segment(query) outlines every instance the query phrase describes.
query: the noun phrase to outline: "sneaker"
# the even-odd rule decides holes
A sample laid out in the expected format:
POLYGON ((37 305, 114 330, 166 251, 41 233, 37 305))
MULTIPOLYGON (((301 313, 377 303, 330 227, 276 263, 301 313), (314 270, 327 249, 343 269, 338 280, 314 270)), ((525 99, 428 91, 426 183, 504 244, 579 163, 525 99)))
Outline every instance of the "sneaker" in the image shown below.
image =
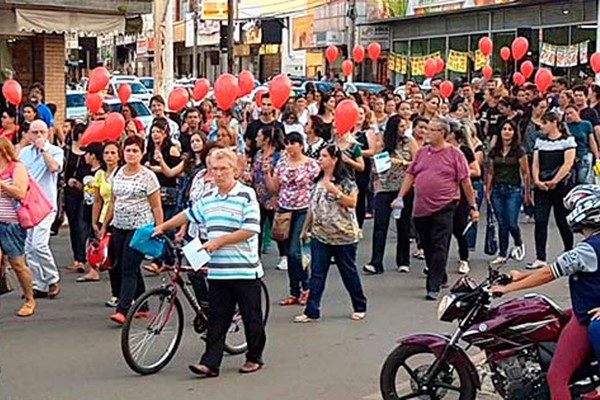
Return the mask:
POLYGON ((376 269, 373 265, 367 264, 363 266, 363 271, 368 274, 374 275, 378 274, 382 274, 383 272, 376 269))
POLYGON ((294 324, 295 323, 306 323, 317 322, 320 320, 312 318, 311 318, 305 315, 306 314, 302 314, 297 316, 293 319, 294 324))
POLYGON ((547 265, 546 261, 544 261, 536 259, 534 262, 530 263, 527 264, 526 268, 530 270, 533 270, 541 268, 546 265, 547 265))
POLYGON ((524 244, 521 244, 521 245, 513 247, 510 252, 511 258, 512 258, 517 261, 522 262, 525 257, 525 248, 524 244))
POLYGON ((468 261, 465 261, 461 260, 460 262, 459 260, 458 273, 464 275, 465 275, 469 273, 470 271, 470 267, 468 261))
POLYGON ((105 306, 107 307, 116 308, 118 304, 118 298, 114 296, 112 296, 105 302, 105 306))
POLYGON ((287 257, 280 257, 280 259, 278 264, 276 267, 277 270, 285 271, 288 270, 288 262, 287 257))
POLYGON ((426 300, 431 301, 437 301, 439 296, 439 292, 428 291, 426 295, 426 300))
POLYGON ((126 323, 127 320, 125 315, 124 314, 120 312, 117 312, 109 316, 110 319, 118 324, 122 325, 126 323))
POLYGON ((410 271, 410 267, 406 265, 400 265, 402 266, 397 266, 397 272, 402 273, 409 273, 410 271))
POLYGON ((293 296, 289 296, 281 300, 279 304, 282 306, 296 305, 300 304, 299 301, 298 297, 293 296))
POLYGON ((425 259, 424 249, 417 249, 412 255, 413 257, 421 260, 425 259))
POLYGON ((300 296, 298 299, 299 304, 302 305, 306 305, 309 297, 309 290, 305 290, 303 291, 302 291, 300 296))
POLYGON ((353 312, 350 317, 352 321, 358 321, 363 320, 366 316, 366 312, 353 312))
POLYGON ((506 264, 508 258, 500 256, 498 257, 492 261, 490 263, 491 266, 498 266, 506 264))

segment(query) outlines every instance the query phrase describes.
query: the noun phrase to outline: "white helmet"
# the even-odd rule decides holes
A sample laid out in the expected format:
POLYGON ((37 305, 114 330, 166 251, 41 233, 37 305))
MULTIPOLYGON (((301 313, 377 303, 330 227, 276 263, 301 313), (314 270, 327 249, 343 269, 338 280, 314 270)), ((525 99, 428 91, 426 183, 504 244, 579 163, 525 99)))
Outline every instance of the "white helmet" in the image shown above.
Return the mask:
POLYGON ((567 216, 567 222, 574 232, 580 232, 585 227, 596 229, 600 229, 600 186, 596 185, 579 185, 570 191, 564 199, 565 208, 570 212, 567 216))

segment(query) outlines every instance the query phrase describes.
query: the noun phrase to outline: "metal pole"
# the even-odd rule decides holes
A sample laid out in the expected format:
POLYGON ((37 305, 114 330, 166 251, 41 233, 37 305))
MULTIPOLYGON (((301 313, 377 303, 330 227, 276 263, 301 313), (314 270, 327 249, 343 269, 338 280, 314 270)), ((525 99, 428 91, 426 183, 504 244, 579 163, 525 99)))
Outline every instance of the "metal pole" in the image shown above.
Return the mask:
POLYGON ((164 66, 163 53, 163 42, 164 36, 163 25, 165 10, 165 0, 154 0, 153 5, 154 5, 153 9, 154 51, 154 65, 153 72, 155 93, 158 94, 164 95, 164 91, 163 70, 164 66))
POLYGON ((235 0, 228 0, 228 11, 227 42, 227 72, 233 74, 234 72, 234 18, 234 14, 235 0))
MULTIPOLYGON (((348 0, 348 7, 347 16, 349 20, 347 34, 348 58, 350 59, 353 50, 355 46, 356 18, 357 18, 356 11, 356 0, 348 0)), ((347 79, 348 83, 353 81, 354 71, 347 79)))
MULTIPOLYGON (((600 52, 600 0, 598 0, 596 5, 597 7, 597 14, 596 33, 596 52, 600 52)), ((596 85, 600 85, 600 74, 596 74, 595 81, 596 85)))
POLYGON ((167 0, 167 10, 165 20, 165 52, 164 50, 165 64, 164 70, 165 78, 165 91, 164 93, 165 97, 172 90, 174 83, 174 58, 173 35, 174 16, 173 4, 171 0, 167 0))
POLYGON ((198 77, 197 53, 198 25, 199 12, 198 7, 198 2, 195 0, 191 3, 193 14, 193 35, 194 35, 193 39, 192 58, 193 56, 192 65, 192 75, 194 78, 198 77))

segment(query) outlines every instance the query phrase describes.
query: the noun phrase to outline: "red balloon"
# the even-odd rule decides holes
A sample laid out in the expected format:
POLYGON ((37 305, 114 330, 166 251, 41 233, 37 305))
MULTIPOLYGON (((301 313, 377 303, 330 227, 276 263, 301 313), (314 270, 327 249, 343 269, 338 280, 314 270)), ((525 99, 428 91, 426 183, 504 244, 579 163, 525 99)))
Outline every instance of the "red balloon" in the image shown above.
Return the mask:
POLYGON ((520 67, 520 70, 525 79, 529 79, 532 75, 534 70, 534 66, 532 62, 528 60, 522 63, 520 67))
POLYGON ((128 101, 132 93, 132 90, 130 85, 126 83, 123 83, 119 85, 118 92, 118 96, 122 104, 126 104, 128 101))
POLYGON ((526 79, 524 75, 520 72, 515 72, 513 75, 513 82, 518 86, 519 86, 523 85, 526 81, 526 79))
POLYGON ((548 88, 552 85, 553 79, 554 79, 552 73, 549 69, 544 68, 540 68, 535 76, 535 83, 539 91, 544 94, 548 88))
POLYGON ((381 53, 381 47, 379 43, 378 42, 374 42, 370 44, 369 45, 367 49, 369 56, 369 57, 374 63, 378 59, 381 53))
POLYGON ((529 48, 529 44, 528 40, 524 37, 517 37, 513 42, 511 46, 513 57, 517 61, 523 58, 526 54, 529 48))
POLYGON ((103 99, 101 95, 97 93, 88 93, 86 96, 85 103, 90 113, 95 114, 101 109, 103 101, 103 99))
POLYGON ((425 69, 425 76, 428 78, 432 78, 437 72, 437 68, 436 61, 433 59, 428 59, 425 64, 424 71, 425 69))
POLYGON ((436 68, 436 73, 440 73, 444 71, 445 65, 445 64, 444 60, 440 58, 436 58, 435 60, 436 68))
POLYGON ((440 93, 442 97, 446 99, 450 97, 454 91, 454 85, 451 81, 445 80, 447 81, 442 82, 440 86, 440 93))
POLYGON ((110 79, 110 73, 106 68, 102 67, 97 67, 91 71, 89 78, 88 85, 88 93, 96 93, 103 90, 108 86, 110 79))
POLYGON ((105 121, 100 120, 96 120, 91 122, 85 130, 82 136, 79 141, 80 145, 86 146, 92 143, 105 141, 105 121))
POLYGON ((230 74, 226 73, 221 75, 217 79, 214 84, 214 94, 217 101, 218 107, 222 110, 227 110, 231 108, 234 104, 238 96, 239 89, 238 85, 238 81, 236 77, 230 74))
POLYGON ((173 111, 179 112, 184 108, 189 100, 189 93, 186 88, 181 87, 177 87, 172 90, 169 94, 168 99, 168 108, 173 111))
POLYGON ((600 53, 595 53, 591 56, 590 60, 590 64, 595 74, 596 74, 600 73, 600 53))
POLYGON ((484 56, 488 56, 492 53, 493 47, 493 43, 491 39, 489 37, 485 36, 480 39, 478 45, 479 49, 484 56))
POLYGON ((239 97, 244 96, 251 93, 254 88, 255 84, 255 80, 253 75, 250 71, 244 70, 239 74, 238 81, 239 86, 240 90, 239 97))
POLYGON ((279 74, 272 80, 269 86, 270 97, 273 106, 278 109, 282 109, 286 105, 290 95, 291 94, 292 84, 289 78, 284 74, 279 74))
POLYGON ((208 93, 210 89, 210 85, 209 81, 205 78, 201 78, 196 81, 192 92, 192 96, 195 101, 199 101, 203 99, 208 93))
POLYGON ((338 48, 334 45, 330 45, 326 50, 326 57, 329 63, 329 64, 333 64, 336 60, 338 58, 339 52, 338 48))
POLYGON ((365 55, 365 51, 363 46, 361 45, 356 45, 353 50, 352 52, 354 61, 357 63, 361 63, 364 59, 365 55))
POLYGON ((353 74, 354 66, 351 60, 345 60, 342 64, 342 70, 345 76, 347 77, 353 74))
POLYGON ((347 99, 340 102, 337 106, 335 110, 335 115, 334 122, 336 131, 338 135, 343 135, 351 131, 355 126, 359 118, 359 108, 355 101, 347 99))
POLYGON ((105 126, 104 128, 105 140, 118 140, 122 135, 126 125, 125 120, 122 114, 117 112, 112 112, 105 118, 105 126))
POLYGON ((255 94, 255 102, 257 106, 258 107, 260 108, 262 104, 261 105, 262 96, 263 94, 268 93, 268 89, 264 88, 258 88, 255 94))
POLYGON ((21 103, 22 97, 22 87, 17 81, 13 80, 8 80, 3 83, 2 89, 2 93, 5 99, 10 103, 17 106, 21 103))
POLYGON ((487 65, 485 65, 482 70, 482 73, 484 77, 488 80, 493 76, 493 70, 491 66, 487 65))
POLYGON ((506 47, 502 47, 500 51, 500 55, 503 61, 507 62, 510 58, 511 55, 510 50, 509 48, 505 46, 506 47))

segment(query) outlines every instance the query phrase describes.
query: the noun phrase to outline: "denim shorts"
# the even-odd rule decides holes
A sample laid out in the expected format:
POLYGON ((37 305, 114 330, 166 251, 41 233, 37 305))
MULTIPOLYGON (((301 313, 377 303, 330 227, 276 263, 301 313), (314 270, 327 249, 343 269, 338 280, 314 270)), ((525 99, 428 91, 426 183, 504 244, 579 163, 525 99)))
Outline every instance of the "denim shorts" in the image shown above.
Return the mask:
POLYGON ((18 223, 6 223, 0 222, 0 248, 4 254, 10 258, 24 256, 24 250, 26 239, 26 230, 21 227, 18 223))

